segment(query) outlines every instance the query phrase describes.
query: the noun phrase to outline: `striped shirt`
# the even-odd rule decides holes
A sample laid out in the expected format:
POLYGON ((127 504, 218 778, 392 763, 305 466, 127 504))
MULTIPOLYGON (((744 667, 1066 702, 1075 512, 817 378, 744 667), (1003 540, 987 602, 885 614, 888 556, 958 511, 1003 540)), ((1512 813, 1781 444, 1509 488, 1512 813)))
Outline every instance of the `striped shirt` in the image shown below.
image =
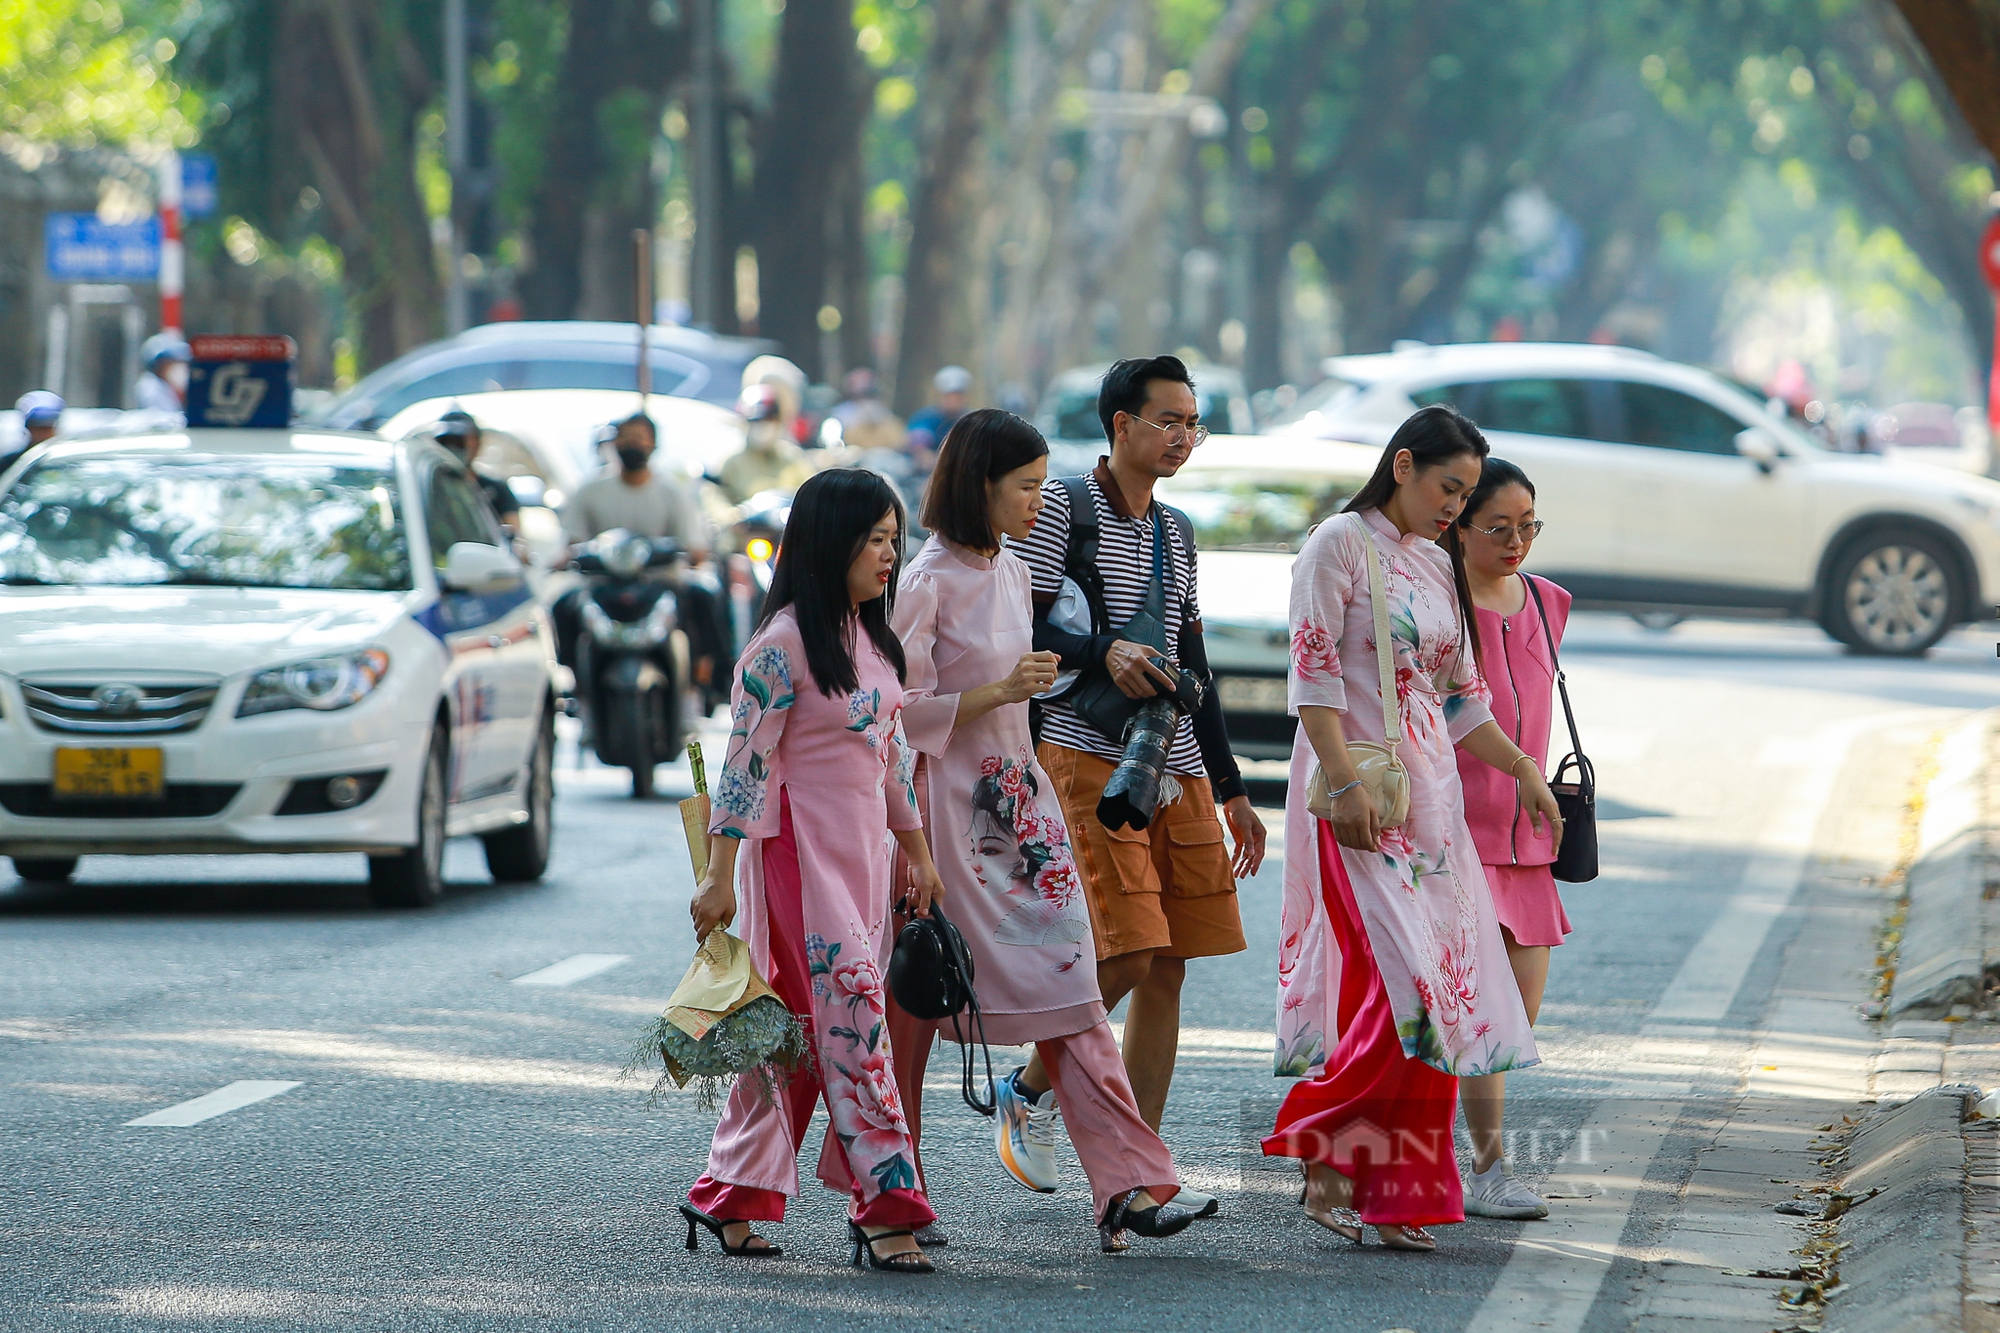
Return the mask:
MULTIPOLYGON (((1150 586, 1154 553, 1153 516, 1128 517, 1115 511, 1107 498, 1108 474, 1103 464, 1087 479, 1100 527, 1097 565, 1103 577, 1110 626, 1122 626, 1140 610, 1150 586)), ((1070 529, 1069 495, 1058 478, 1044 482, 1044 506, 1027 540, 1010 546, 1031 568, 1033 595, 1038 606, 1051 603, 1060 589, 1070 529)), ((1193 553, 1184 546, 1177 525, 1166 519, 1165 612, 1167 655, 1178 663, 1180 637, 1184 626, 1200 629, 1193 553)), ((1041 740, 1117 761, 1123 746, 1084 722, 1067 704, 1058 702, 1044 707, 1041 740)), ((1189 716, 1180 716, 1169 752, 1168 771, 1185 776, 1206 776, 1189 716)))

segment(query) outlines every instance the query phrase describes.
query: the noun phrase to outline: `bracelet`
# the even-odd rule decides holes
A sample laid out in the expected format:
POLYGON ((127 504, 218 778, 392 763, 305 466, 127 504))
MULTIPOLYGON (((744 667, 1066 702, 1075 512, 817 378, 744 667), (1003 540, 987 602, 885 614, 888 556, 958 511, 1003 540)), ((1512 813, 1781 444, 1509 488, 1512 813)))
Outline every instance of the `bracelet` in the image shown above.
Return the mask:
POLYGON ((1342 787, 1331 791, 1328 795, 1329 800, 1336 799, 1353 789, 1362 785, 1362 778, 1357 778, 1342 787))
MULTIPOLYGON (((1511 777, 1514 773, 1514 771, 1523 760, 1534 762, 1532 755, 1524 753, 1509 765, 1508 773, 1511 777)), ((1537 771, 1539 775, 1539 769, 1537 765, 1537 771)))

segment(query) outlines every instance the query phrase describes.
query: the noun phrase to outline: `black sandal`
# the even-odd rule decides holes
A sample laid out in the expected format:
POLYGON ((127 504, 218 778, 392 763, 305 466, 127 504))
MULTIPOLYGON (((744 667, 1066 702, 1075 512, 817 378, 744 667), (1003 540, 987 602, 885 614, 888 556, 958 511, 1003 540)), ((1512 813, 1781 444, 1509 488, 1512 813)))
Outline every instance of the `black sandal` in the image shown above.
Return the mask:
POLYGON ((854 1248, 852 1264, 857 1267, 861 1266, 865 1252, 869 1267, 876 1270, 920 1275, 935 1273, 935 1267, 921 1251, 896 1253, 886 1256, 879 1256, 872 1246, 877 1242, 902 1236, 914 1237, 915 1233, 910 1229, 890 1230, 871 1236, 858 1224, 850 1220, 849 1229, 854 1248))
POLYGON ((1143 1188, 1136 1188, 1114 1198, 1108 1206, 1100 1223, 1100 1232, 1106 1252, 1112 1252, 1111 1241, 1118 1233, 1128 1231, 1147 1238, 1161 1238, 1176 1234, 1196 1220, 1196 1214, 1190 1210, 1159 1204, 1146 1209, 1132 1207, 1134 1199, 1146 1192, 1143 1188))
POLYGON ((688 1223, 686 1247, 691 1253, 698 1250, 696 1231, 698 1225, 712 1233, 721 1251, 726 1255, 737 1257, 778 1257, 784 1253, 783 1249, 752 1230, 741 1242, 733 1247, 725 1238, 724 1229, 738 1220, 725 1221, 714 1217, 686 1203, 679 1205, 679 1210, 688 1223), (765 1242, 760 1246, 753 1248, 750 1242, 760 1240, 765 1242))

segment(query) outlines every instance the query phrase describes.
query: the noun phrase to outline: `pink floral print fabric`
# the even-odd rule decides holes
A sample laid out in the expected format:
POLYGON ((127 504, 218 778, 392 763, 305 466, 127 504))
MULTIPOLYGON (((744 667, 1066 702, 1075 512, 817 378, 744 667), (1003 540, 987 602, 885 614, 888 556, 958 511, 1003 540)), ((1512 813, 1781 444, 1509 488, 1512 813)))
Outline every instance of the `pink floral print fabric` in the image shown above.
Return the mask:
MULTIPOLYGON (((1376 853, 1340 848, 1406 1055, 1462 1078, 1524 1067, 1540 1062, 1498 930, 1487 882, 1467 824, 1453 745, 1492 716, 1486 691, 1461 628, 1449 556, 1434 542, 1399 533, 1377 510, 1332 518, 1313 531, 1294 566, 1291 599, 1292 658, 1288 684, 1289 705, 1334 707, 1350 740, 1384 741, 1373 620, 1363 542, 1372 542, 1381 561, 1404 740, 1398 752, 1412 779, 1410 819, 1385 833, 1376 853)), ((1302 728, 1294 745, 1286 831, 1307 851, 1286 857, 1280 933, 1276 1073, 1286 1077, 1318 1074, 1335 1042, 1340 953, 1331 934, 1304 794, 1314 755, 1302 728)))

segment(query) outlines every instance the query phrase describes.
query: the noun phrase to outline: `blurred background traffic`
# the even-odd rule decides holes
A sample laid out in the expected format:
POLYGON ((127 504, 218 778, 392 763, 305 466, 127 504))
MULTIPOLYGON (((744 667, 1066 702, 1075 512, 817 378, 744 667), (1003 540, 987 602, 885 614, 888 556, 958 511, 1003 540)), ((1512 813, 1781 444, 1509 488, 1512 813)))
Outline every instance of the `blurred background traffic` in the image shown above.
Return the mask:
MULTIPOLYGON (((662 430, 677 458, 718 459, 749 360, 776 352, 800 369, 778 412, 795 443, 900 447, 912 417, 951 400, 1035 411, 1051 437, 1090 439, 1088 368, 1136 350, 1183 349, 1197 365, 1215 427, 1240 434, 1297 422, 1339 386, 1327 358, 1418 341, 1536 340, 1622 344, 1723 371, 1839 450, 1903 452, 1985 471, 1984 387, 1994 330, 1977 244, 1997 190, 1992 159, 1953 98, 1954 61, 1934 61, 1896 7, 1876 0, 1487 5, 1441 0, 838 0, 384 0, 307 5, 280 0, 14 0, 0 42, 0 403, 38 389, 64 398, 72 430, 139 403, 145 341, 161 327, 161 249, 183 234, 183 332, 284 333, 296 340, 302 414, 338 425, 402 425, 419 404, 466 395, 631 389, 637 265, 648 262, 655 393, 705 404, 662 430)), ((0 421, 0 448, 19 447, 19 413, 0 421)), ((596 465, 572 437, 560 467, 596 465)))

